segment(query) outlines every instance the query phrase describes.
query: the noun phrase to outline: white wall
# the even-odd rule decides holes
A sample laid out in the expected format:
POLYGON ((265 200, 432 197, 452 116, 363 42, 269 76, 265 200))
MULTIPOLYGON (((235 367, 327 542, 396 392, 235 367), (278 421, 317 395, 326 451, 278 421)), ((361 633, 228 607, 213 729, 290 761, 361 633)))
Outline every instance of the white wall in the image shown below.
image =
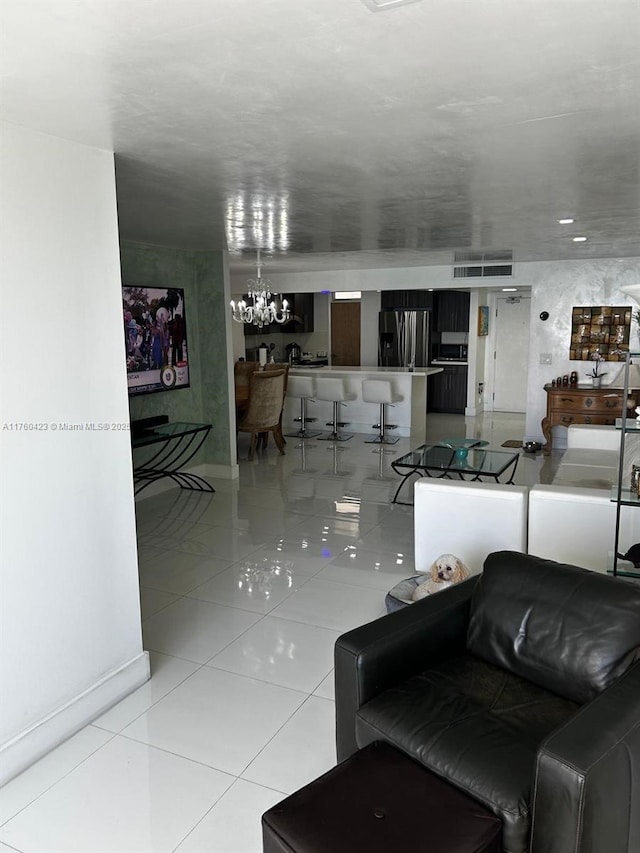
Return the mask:
POLYGON ((360 365, 368 367, 377 366, 378 360, 380 294, 376 291, 364 291, 361 297, 361 340, 360 365))
POLYGON ((478 306, 486 304, 486 294, 481 293, 477 290, 472 290, 470 296, 468 346, 467 403, 465 414, 469 416, 480 415, 486 409, 486 380, 485 376, 486 366, 486 337, 477 337, 477 326, 478 306), (479 392, 479 383, 482 383, 482 392, 479 392))
MULTIPOLYGON (((230 328, 232 352, 232 362, 236 361, 240 358, 245 358, 245 346, 244 324, 241 324, 229 319, 227 328, 230 328)), ((239 301, 237 297, 235 301, 239 301)))
POLYGON ((314 293, 314 332, 309 335, 305 344, 306 349, 314 354, 321 352, 329 353, 330 347, 330 309, 331 299, 329 294, 323 293, 314 293))
MULTIPOLYGON (((418 267, 350 270, 329 270, 287 273, 269 272, 269 278, 274 292, 310 292, 356 290, 394 290, 434 288, 453 288, 459 286, 459 282, 453 280, 451 266, 438 265, 418 267)), ((243 276, 235 274, 231 278, 231 292, 242 292, 243 284, 243 276)))
MULTIPOLYGON (((579 381, 586 381, 586 373, 591 366, 588 362, 569 360, 569 353, 572 307, 583 305, 629 305, 637 308, 635 301, 619 290, 623 285, 640 283, 640 258, 585 261, 546 262, 526 265, 531 291, 531 314, 530 351, 527 394, 526 440, 544 441, 540 423, 546 412, 546 394, 542 387, 559 375, 569 374, 573 370, 578 371, 579 381), (552 365, 540 364, 541 353, 552 353, 552 365), (539 316, 542 311, 549 311, 549 319, 543 322, 539 316)), ((562 427, 554 428, 554 447, 566 446, 566 430, 562 427)), ((606 381, 612 381, 619 367, 611 365, 606 381)))
POLYGON ((0 596, 0 781, 6 781, 148 678, 148 660, 142 649, 129 432, 112 428, 129 420, 125 372, 113 155, 4 123, 0 210, 3 289, 2 375, 0 449, 2 457, 0 596), (109 431, 64 431, 59 424, 109 424, 109 431))

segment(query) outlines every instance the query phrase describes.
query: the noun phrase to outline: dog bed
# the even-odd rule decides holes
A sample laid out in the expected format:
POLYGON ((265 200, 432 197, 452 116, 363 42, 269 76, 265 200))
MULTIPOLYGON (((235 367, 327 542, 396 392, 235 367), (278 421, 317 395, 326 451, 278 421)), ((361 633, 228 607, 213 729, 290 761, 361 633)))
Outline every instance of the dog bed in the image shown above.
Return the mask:
POLYGON ((411 597, 416 587, 427 579, 428 575, 423 573, 402 580, 397 584, 386 594, 385 603, 387 614, 403 608, 413 603, 411 597))

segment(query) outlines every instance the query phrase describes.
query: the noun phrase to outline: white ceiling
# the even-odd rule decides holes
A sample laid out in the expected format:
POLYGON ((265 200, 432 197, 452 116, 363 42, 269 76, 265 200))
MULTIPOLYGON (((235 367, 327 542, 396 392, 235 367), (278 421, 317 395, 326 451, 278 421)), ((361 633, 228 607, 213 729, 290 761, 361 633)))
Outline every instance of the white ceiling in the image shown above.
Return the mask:
POLYGON ((2 110, 6 120, 115 152, 121 235, 126 239, 198 249, 230 249, 232 271, 253 270, 256 246, 262 246, 270 271, 387 267, 450 263, 455 249, 513 249, 517 260, 640 256, 640 3, 636 0, 425 0, 375 13, 356 0, 2 0, 2 110), (557 218, 575 217, 574 225, 558 226, 557 218), (573 243, 576 234, 589 237, 586 243, 573 243))

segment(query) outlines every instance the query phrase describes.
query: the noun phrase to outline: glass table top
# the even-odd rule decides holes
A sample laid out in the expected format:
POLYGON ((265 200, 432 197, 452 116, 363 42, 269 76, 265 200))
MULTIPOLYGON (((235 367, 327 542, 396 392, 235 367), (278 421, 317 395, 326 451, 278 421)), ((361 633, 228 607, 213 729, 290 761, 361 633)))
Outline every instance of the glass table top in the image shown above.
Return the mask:
POLYGON ((186 422, 170 422, 155 425, 136 434, 132 434, 132 444, 134 448, 156 443, 163 439, 177 438, 197 433, 211 428, 211 424, 207 424, 186 422))
POLYGON ((436 445, 452 449, 469 449, 475 447, 484 447, 488 445, 489 441, 478 439, 445 438, 438 441, 436 445))
POLYGON ((489 442, 484 442, 482 447, 470 447, 465 457, 461 457, 456 453, 456 449, 437 445, 424 445, 394 460, 391 464, 394 469, 434 469, 471 474, 484 474, 496 477, 502 473, 512 464, 519 454, 502 451, 495 451, 483 449, 489 442))

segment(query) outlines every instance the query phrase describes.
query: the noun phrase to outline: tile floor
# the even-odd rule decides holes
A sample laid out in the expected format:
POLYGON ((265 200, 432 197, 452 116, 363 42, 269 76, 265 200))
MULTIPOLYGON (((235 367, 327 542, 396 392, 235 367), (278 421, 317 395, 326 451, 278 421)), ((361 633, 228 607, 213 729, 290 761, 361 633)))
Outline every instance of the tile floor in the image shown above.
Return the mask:
MULTIPOLYGON (((217 481, 214 496, 173 491, 137 503, 144 644, 151 656, 151 680, 2 789, 0 796, 0 851, 18 850, 23 853, 165 851, 223 853, 259 853, 261 848, 260 816, 268 807, 335 764, 332 647, 340 633, 384 614, 384 592, 413 571, 413 509, 390 504, 398 479, 388 463, 409 449, 409 439, 402 439, 390 453, 379 454, 358 435, 337 449, 322 442, 288 440, 286 456, 280 457, 273 444, 249 463, 241 436, 239 482, 217 481)), ((429 415, 429 437, 472 436, 489 439, 493 448, 524 435, 524 417, 506 414, 465 419, 461 416, 429 415)), ((549 482, 562 453, 522 455, 516 479, 520 483, 549 482)))

